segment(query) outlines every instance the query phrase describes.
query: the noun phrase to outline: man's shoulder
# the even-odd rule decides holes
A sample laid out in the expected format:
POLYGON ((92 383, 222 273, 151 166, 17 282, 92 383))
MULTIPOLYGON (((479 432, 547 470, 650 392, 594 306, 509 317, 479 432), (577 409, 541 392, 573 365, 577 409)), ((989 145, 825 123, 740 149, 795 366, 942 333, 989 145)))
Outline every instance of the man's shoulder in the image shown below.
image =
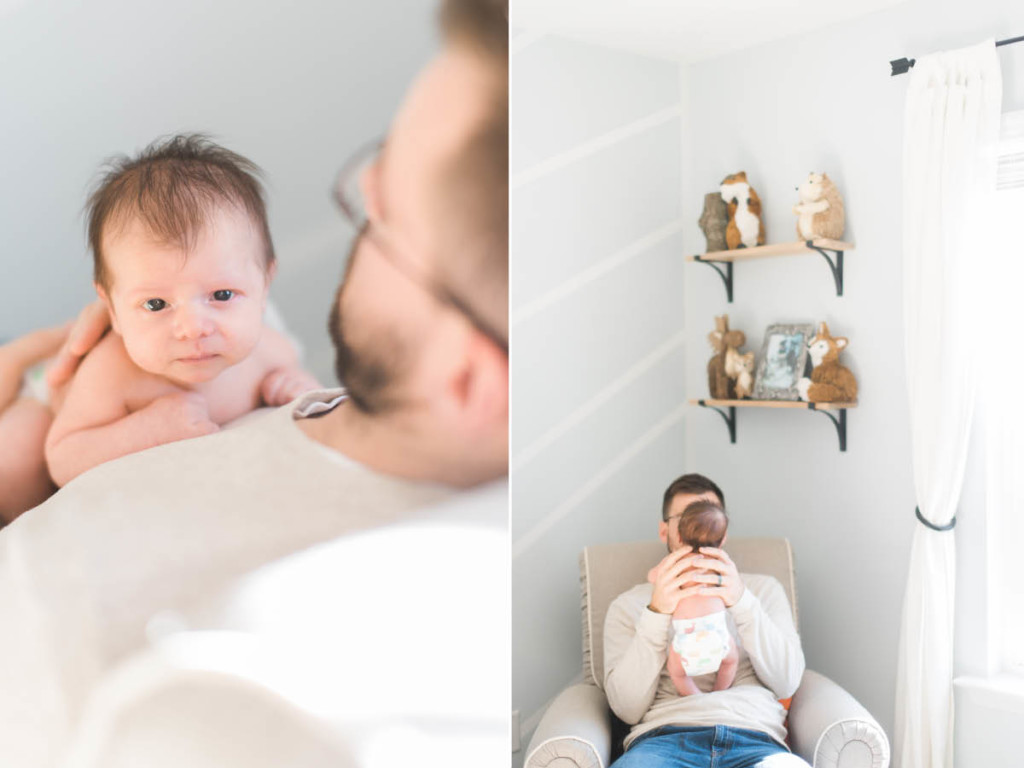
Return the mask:
POLYGON ((610 604, 608 612, 619 611, 630 613, 639 613, 649 604, 653 591, 653 585, 647 581, 636 585, 619 594, 610 604))

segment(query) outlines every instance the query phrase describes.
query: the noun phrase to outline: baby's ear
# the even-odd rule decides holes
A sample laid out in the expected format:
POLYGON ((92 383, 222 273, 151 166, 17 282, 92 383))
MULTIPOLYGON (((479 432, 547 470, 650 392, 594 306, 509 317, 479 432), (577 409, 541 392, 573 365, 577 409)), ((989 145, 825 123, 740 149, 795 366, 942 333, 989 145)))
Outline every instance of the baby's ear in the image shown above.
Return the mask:
POLYGON ((120 334, 118 319, 107 291, 102 285, 94 281, 94 288, 99 298, 104 304, 111 319, 111 326, 115 333, 120 334))

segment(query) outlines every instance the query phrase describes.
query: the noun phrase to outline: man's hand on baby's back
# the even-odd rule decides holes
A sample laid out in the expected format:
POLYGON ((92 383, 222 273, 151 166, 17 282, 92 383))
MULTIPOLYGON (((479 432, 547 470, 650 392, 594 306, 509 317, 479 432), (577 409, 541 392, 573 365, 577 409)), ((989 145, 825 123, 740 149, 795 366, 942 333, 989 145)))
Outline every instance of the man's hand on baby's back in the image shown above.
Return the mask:
POLYGON ((658 613, 669 614, 674 612, 681 597, 684 585, 690 582, 692 577, 690 571, 693 560, 700 556, 692 553, 691 547, 685 545, 669 553, 652 571, 654 588, 649 606, 651 610, 658 613))
POLYGON ((307 392, 322 388, 321 384, 312 375, 298 367, 282 367, 273 370, 265 377, 261 385, 261 397, 266 405, 275 407, 287 404, 296 398, 307 392))
POLYGON ((206 400, 202 395, 192 392, 178 392, 156 398, 145 409, 158 429, 169 431, 168 438, 160 442, 167 442, 206 435, 219 431, 219 426, 210 419, 206 400))
POLYGON ((94 348, 110 326, 110 318, 106 306, 99 299, 84 307, 76 320, 72 322, 70 330, 64 343, 49 366, 46 373, 46 382, 51 391, 58 389, 70 381, 83 357, 94 348))

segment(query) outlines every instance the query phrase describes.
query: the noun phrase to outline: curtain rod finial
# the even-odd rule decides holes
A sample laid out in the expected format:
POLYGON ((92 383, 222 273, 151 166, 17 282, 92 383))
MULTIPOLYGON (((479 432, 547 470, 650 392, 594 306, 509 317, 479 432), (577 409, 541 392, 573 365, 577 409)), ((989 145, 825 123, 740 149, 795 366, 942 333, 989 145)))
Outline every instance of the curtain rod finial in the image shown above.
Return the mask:
POLYGON ((894 76, 906 73, 915 65, 916 61, 915 59, 904 58, 890 61, 891 69, 892 67, 891 76, 894 76))

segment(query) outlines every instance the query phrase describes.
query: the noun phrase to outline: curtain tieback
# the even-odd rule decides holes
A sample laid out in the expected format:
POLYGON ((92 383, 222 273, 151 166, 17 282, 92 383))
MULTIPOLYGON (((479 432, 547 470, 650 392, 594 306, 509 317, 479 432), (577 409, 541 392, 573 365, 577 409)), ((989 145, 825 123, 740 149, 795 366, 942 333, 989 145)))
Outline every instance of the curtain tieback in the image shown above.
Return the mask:
POLYGON ((955 514, 948 524, 939 526, 926 519, 921 513, 919 507, 915 507, 915 513, 918 520, 929 529, 938 532, 944 532, 952 530, 956 524, 956 518, 955 514))

